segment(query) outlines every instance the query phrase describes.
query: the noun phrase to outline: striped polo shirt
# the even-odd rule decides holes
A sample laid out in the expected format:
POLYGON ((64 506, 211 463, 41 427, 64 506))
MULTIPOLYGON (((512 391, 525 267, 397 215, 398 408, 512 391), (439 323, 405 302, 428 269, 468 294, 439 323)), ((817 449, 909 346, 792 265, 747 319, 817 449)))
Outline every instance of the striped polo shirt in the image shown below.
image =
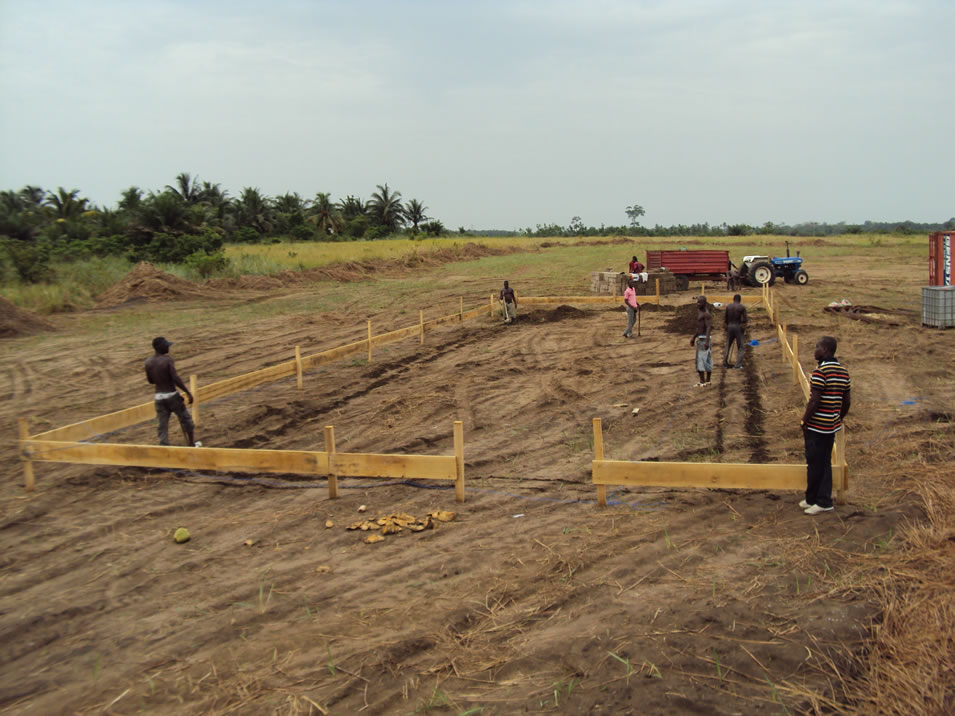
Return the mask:
POLYGON ((830 360, 821 361, 811 375, 811 389, 823 392, 818 408, 806 422, 807 429, 820 433, 834 433, 842 428, 841 413, 845 394, 850 388, 850 379, 848 371, 834 358, 830 360))

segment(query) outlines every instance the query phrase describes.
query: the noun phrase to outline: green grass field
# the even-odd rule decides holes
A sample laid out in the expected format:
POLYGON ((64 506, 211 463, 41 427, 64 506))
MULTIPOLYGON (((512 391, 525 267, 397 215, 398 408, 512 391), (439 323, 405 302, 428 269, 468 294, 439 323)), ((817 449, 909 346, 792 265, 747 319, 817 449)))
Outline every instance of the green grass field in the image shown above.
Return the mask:
MULTIPOLYGON (((508 278, 517 281, 533 279, 534 291, 589 290, 589 271, 608 269, 623 269, 633 253, 645 260, 646 250, 684 248, 726 248, 735 262, 749 254, 784 255, 787 239, 792 252, 801 251, 811 277, 814 263, 830 257, 859 256, 860 268, 873 269, 886 263, 904 263, 927 256, 926 236, 867 235, 839 235, 825 238, 771 236, 639 238, 617 244, 619 237, 564 237, 542 238, 502 237, 477 238, 467 237, 418 240, 400 239, 346 242, 287 242, 263 245, 230 245, 225 248, 230 264, 219 276, 237 276, 245 274, 271 275, 286 270, 303 270, 356 261, 387 262, 416 252, 420 254, 474 243, 494 248, 519 248, 518 252, 455 262, 448 272, 463 279, 508 278)), ((56 279, 46 283, 26 284, 8 277, 0 287, 0 294, 19 306, 44 314, 92 308, 98 295, 117 282, 133 267, 129 262, 117 257, 54 265, 56 279)), ((194 281, 201 280, 183 265, 159 265, 161 269, 194 281)), ((407 290, 427 290, 428 282, 403 277, 407 290)), ((385 268, 379 276, 369 277, 369 281, 390 283, 394 280, 385 268)))

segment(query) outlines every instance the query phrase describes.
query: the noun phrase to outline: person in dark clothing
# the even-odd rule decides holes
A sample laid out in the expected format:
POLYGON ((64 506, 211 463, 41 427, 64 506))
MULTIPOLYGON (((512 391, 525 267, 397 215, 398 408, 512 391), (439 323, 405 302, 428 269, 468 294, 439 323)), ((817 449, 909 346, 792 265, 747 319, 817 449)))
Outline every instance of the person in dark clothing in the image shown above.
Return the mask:
POLYGON ((724 315, 725 322, 724 326, 725 336, 725 341, 723 361, 724 366, 730 367, 729 356, 731 345, 735 342, 737 349, 737 358, 735 368, 742 369, 744 341, 744 337, 748 319, 746 308, 742 303, 740 295, 733 295, 733 302, 727 306, 724 315))
POLYGON ((516 293, 509 285, 508 281, 504 281, 503 287, 499 295, 500 300, 502 304, 502 312, 504 316, 504 323, 516 323, 517 317, 516 309, 517 303, 516 293))
POLYGON ((695 387, 705 387, 711 385, 711 374, 713 365, 712 358, 711 339, 712 321, 705 296, 698 296, 697 301, 697 329, 690 341, 691 346, 696 346, 696 369, 698 373, 700 382, 695 387))
POLYGON ((179 420, 181 428, 189 446, 200 447, 201 443, 196 442, 194 436, 194 423, 183 398, 176 389, 179 388, 187 395, 189 404, 193 404, 193 396, 177 374, 174 361, 168 353, 172 343, 160 336, 155 338, 152 343, 155 354, 145 361, 145 371, 148 382, 156 386, 155 405, 158 421, 158 435, 160 445, 169 445, 168 425, 171 414, 175 414, 179 420))
POLYGON ((835 357, 837 342, 834 337, 824 336, 816 344, 814 357, 819 362, 810 379, 811 392, 801 423, 804 438, 807 467, 807 486, 804 500, 798 504, 806 514, 813 515, 833 510, 832 489, 831 453, 836 433, 843 428, 843 421, 850 409, 850 378, 848 372, 835 357))

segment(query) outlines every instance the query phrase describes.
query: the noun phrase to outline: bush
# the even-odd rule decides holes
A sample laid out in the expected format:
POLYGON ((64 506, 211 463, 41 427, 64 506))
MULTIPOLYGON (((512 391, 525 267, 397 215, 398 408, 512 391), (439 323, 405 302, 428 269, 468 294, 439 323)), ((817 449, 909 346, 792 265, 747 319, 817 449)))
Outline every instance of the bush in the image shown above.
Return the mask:
POLYGON ((156 263, 185 263, 188 257, 197 253, 211 254, 222 248, 222 238, 214 232, 207 232, 202 235, 186 235, 178 236, 162 233, 155 233, 148 244, 132 248, 129 253, 129 258, 134 261, 150 261, 156 263))
POLYGON ((50 251, 50 258, 57 262, 69 263, 89 259, 92 254, 86 241, 71 240, 55 244, 50 251))
POLYGON ((299 224, 292 227, 288 233, 297 240, 302 241, 307 241, 315 239, 315 233, 312 228, 304 224, 299 224))
POLYGON ((126 253, 128 242, 126 237, 121 234, 107 236, 93 236, 86 244, 91 253, 97 257, 114 256, 121 256, 126 253))
POLYGON ((229 260, 227 259, 223 250, 219 249, 210 253, 199 251, 189 255, 184 262, 187 266, 196 271, 200 277, 207 278, 218 272, 225 270, 229 265, 229 260))
POLYGON ((231 240, 236 243, 258 243, 261 239, 261 234, 251 227, 245 226, 236 230, 232 235, 231 240))
POLYGON ((50 265, 50 249, 47 243, 27 243, 17 240, 9 239, 4 242, 4 249, 14 269, 22 281, 29 283, 38 283, 53 277, 53 271, 50 265))

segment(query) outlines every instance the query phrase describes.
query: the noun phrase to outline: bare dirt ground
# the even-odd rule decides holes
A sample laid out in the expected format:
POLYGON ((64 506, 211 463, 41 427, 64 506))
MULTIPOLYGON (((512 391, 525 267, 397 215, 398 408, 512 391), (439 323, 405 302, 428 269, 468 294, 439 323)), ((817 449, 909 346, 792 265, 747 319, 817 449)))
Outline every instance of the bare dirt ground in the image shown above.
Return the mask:
MULTIPOLYGON (((691 294, 672 296, 671 306, 642 313, 642 337, 624 340, 622 311, 575 306, 524 310, 516 327, 483 317, 376 351, 372 362, 346 360, 306 375, 303 392, 290 379, 201 406, 198 437, 210 446, 323 449, 322 426, 334 424, 339 451, 451 454, 452 421, 464 420, 467 501, 460 505, 442 484, 342 479, 340 500, 329 501, 323 480, 36 463, 37 491, 22 492, 15 417, 29 414, 36 432, 148 400, 141 366, 152 335, 127 317, 143 305, 114 308, 118 320, 96 335, 82 329, 98 312, 54 317, 55 333, 0 342, 0 456, 3 460, 0 574, 0 709, 8 713, 552 713, 769 714, 892 711, 867 702, 858 687, 883 609, 878 592, 853 579, 899 550, 899 531, 927 520, 919 484, 952 484, 955 332, 921 328, 917 311, 925 265, 859 273, 851 256, 818 265, 807 288, 779 286, 784 312, 808 370, 816 337, 835 334, 854 385, 848 438, 851 490, 835 512, 810 519, 801 513, 795 491, 608 489, 612 506, 599 509, 590 480, 591 418, 601 417, 607 458, 744 462, 801 462, 800 398, 762 310, 753 311, 745 371, 715 369, 713 388, 696 389, 688 331, 677 331, 691 294), (376 545, 362 542, 367 533, 347 531, 363 503, 371 516, 453 510, 457 518, 430 531, 390 535, 376 545), (823 311, 830 300, 843 298, 896 310, 867 322, 823 311), (191 530, 191 542, 176 546, 170 535, 180 525, 191 530)), ((306 354, 364 337, 364 312, 354 303, 336 311, 229 321, 219 312, 167 330, 180 372, 208 382, 289 359, 298 344, 306 354)), ((499 280, 458 279, 429 268, 428 309, 483 302, 499 280)), ((909 713, 934 713, 952 698, 952 674, 916 686, 909 713)), ((413 323, 421 299, 410 295, 373 318, 382 329, 413 323)), ((101 440, 153 443, 155 426, 146 423, 101 440)), ((209 298, 161 305, 172 317, 206 311, 209 298)), ((268 292, 250 291, 234 301, 270 301, 268 292)), ((538 294, 529 275, 517 291, 538 294)))

